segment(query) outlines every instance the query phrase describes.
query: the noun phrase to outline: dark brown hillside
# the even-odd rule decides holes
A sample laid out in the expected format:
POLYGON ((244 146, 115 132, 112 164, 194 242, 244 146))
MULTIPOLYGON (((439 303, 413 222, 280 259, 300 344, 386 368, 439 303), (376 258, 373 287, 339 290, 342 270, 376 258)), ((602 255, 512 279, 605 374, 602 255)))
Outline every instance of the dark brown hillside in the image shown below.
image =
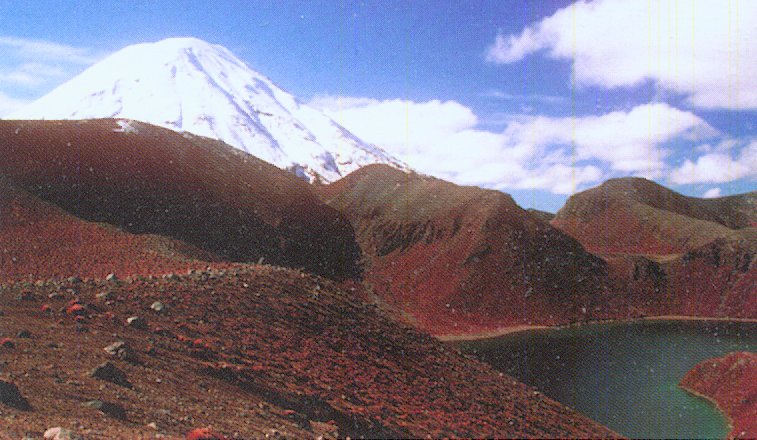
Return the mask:
POLYGON ((730 318, 757 318, 757 229, 749 228, 737 232, 731 237, 718 239, 681 255, 654 258, 638 255, 608 254, 604 256, 609 268, 610 294, 606 296, 603 312, 595 314, 597 318, 628 318, 642 316, 671 315, 730 318))
POLYGON ((360 302, 328 280, 293 270, 264 266, 238 265, 221 269, 157 278, 137 277, 119 282, 87 281, 83 283, 44 281, 3 285, 0 294, 2 336, 11 335, 11 344, 0 345, 1 379, 15 386, 29 405, 20 409, 0 394, 0 438, 41 438, 45 429, 57 426, 74 430, 89 439, 152 438, 158 435, 180 438, 192 428, 208 426, 232 438, 360 438, 491 437, 502 438, 593 438, 615 436, 611 431, 488 366, 464 356, 428 336, 385 318, 376 308, 360 302), (124 373, 126 382, 115 383, 90 375, 90 371, 107 361, 124 373), (121 412, 104 413, 85 404, 95 399, 120 406, 121 412), (103 349, 117 341, 124 341, 129 350, 110 354, 103 349), (145 319, 144 327, 126 325, 131 315, 145 319), (161 301, 167 308, 157 314, 150 305, 161 301), (13 337, 26 329, 28 337, 13 337))
POLYGON ((697 316, 754 318, 757 314, 757 229, 751 226, 757 217, 757 192, 715 199, 700 199, 684 196, 645 179, 628 178, 611 180, 597 187, 572 196, 564 208, 559 211, 552 224, 578 240, 589 250, 602 256, 608 262, 611 291, 616 294, 607 297, 607 317, 669 314, 697 316))
POLYGON ((540 210, 531 208, 527 209, 527 211, 536 217, 546 222, 551 222, 552 218, 553 220, 555 216, 553 213, 540 210))
POLYGON ((648 254, 653 255, 680 254, 706 244, 716 239, 729 236, 734 229, 753 227, 757 222, 757 192, 716 199, 701 199, 684 196, 648 180, 637 178, 611 179, 595 188, 573 195, 552 221, 553 225, 579 240, 589 251, 602 254, 648 254))
POLYGON ((127 233, 109 225, 84 221, 49 203, 45 202, 12 184, 7 178, 0 177, 0 282, 20 279, 33 280, 43 277, 55 277, 62 278, 76 275, 88 278, 105 278, 109 273, 126 274, 140 274, 161 273, 205 267, 210 262, 219 259, 208 252, 169 238, 151 235, 138 235, 127 233))
POLYGON ((315 197, 307 184, 269 164, 217 141, 179 133, 137 122, 104 119, 84 121, 0 121, 0 172, 31 193, 89 221, 109 223, 131 233, 147 233, 173 237, 225 258, 237 261, 260 261, 295 267, 336 278, 355 278, 361 273, 358 264, 359 250, 349 223, 334 210, 326 206, 315 197))
POLYGON ((350 219, 367 258, 366 280, 383 299, 412 317, 420 327, 439 335, 492 330, 500 327, 527 324, 559 324, 583 319, 602 293, 606 267, 603 261, 585 252, 579 243, 517 206, 511 198, 503 193, 472 187, 462 187, 441 180, 415 174, 409 174, 381 165, 371 165, 321 189, 324 199, 350 219))

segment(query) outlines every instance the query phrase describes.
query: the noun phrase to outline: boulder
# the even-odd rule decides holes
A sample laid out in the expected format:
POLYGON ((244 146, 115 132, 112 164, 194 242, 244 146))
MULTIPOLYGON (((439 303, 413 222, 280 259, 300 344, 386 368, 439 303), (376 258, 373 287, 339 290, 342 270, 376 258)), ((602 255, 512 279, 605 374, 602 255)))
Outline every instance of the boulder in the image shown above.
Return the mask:
POLYGON ((99 411, 106 415, 117 419, 124 420, 126 419, 126 413, 125 409, 121 406, 117 404, 100 400, 94 400, 83 403, 82 406, 94 409, 99 411))
POLYGON ((85 440, 81 436, 77 434, 70 430, 64 428, 58 427, 54 427, 46 430, 43 436, 43 440, 85 440))
POLYGON ((0 402, 14 408, 25 411, 29 411, 33 409, 30 404, 21 394, 18 388, 15 384, 0 380, 0 402))
POLYGON ((151 305, 151 309, 157 313, 160 314, 167 312, 167 307, 164 303, 157 301, 156 301, 151 305))
POLYGON ((103 349, 110 354, 115 356, 122 360, 133 363, 137 362, 137 357, 136 353, 126 342, 122 341, 118 341, 112 344, 111 344, 103 349))
POLYGON ((128 318, 127 319, 127 325, 136 329, 143 330, 147 329, 147 321, 142 318, 137 316, 133 316, 128 318))
POLYGON ((133 385, 128 380, 125 373, 110 362, 106 362, 99 365, 90 372, 90 376, 99 379, 111 382, 127 388, 133 388, 133 385))

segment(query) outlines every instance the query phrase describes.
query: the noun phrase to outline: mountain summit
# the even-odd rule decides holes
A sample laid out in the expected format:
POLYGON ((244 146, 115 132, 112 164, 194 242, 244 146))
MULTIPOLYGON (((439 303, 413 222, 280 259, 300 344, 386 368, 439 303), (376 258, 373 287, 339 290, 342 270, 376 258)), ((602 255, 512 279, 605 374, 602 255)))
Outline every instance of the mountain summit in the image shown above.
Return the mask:
POLYGON ((372 163, 385 163, 404 169, 403 164, 376 146, 364 142, 319 111, 302 103, 261 74, 253 70, 224 47, 193 38, 172 38, 157 42, 132 45, 112 54, 7 119, 66 119, 115 118, 134 119, 175 130, 218 139, 309 180, 333 181, 362 166, 372 163))

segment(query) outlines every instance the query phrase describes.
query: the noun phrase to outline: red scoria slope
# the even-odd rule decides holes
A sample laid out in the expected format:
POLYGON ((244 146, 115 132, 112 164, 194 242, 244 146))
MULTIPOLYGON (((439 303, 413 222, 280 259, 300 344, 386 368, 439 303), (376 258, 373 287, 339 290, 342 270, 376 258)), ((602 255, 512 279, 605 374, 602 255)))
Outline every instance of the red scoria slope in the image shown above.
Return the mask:
POLYGON ((703 361, 690 370, 680 383, 681 387, 696 394, 701 395, 715 402, 731 421, 732 430, 728 436, 732 438, 757 438, 757 354, 749 352, 735 352, 722 357, 703 361))
POLYGON ((602 256, 608 262, 611 294, 606 297, 605 317, 629 317, 645 315, 678 315, 722 317, 757 318, 757 228, 753 227, 757 218, 757 192, 717 199, 700 199, 684 196, 644 179, 629 178, 611 180, 600 186, 572 196, 564 208, 559 211, 552 224, 573 236, 588 249, 602 256))
POLYGON ((129 234, 111 226, 84 221, 55 206, 43 201, 14 185, 6 178, 0 177, 0 282, 12 280, 76 276, 91 278, 105 278, 109 273, 134 274, 165 273, 192 268, 206 267, 208 261, 217 260, 212 255, 179 241, 157 236, 129 234))
POLYGON ((408 174, 383 165, 371 165, 319 190, 323 198, 350 219, 356 232, 357 238, 367 258, 365 279, 381 298, 413 319, 418 326, 437 335, 448 335, 490 331, 501 327, 528 324, 559 324, 583 319, 603 288, 606 267, 602 260, 586 252, 577 241, 517 206, 510 197, 500 192, 456 185, 437 179, 416 174, 408 174))
POLYGON ((732 235, 733 230, 757 226, 757 192, 716 199, 700 199, 681 195, 655 183, 641 178, 624 178, 610 180, 599 186, 571 196, 566 204, 557 214, 551 223, 566 233, 576 238, 591 252, 599 254, 648 254, 655 255, 678 254, 695 249, 716 239, 732 235))
POLYGON ((293 270, 264 266, 235 265, 225 269, 162 277, 138 277, 116 281, 46 281, 6 284, 0 290, 2 336, 31 331, 0 347, 0 379, 16 386, 31 408, 0 400, 0 437, 19 438, 26 434, 38 439, 46 428, 57 426, 74 430, 91 438, 180 437, 191 429, 206 426, 233 438, 259 438, 283 436, 288 438, 335 437, 561 437, 595 438, 615 435, 607 429, 488 366, 464 356, 428 336, 390 321, 374 307, 360 302, 328 280, 293 270), (125 376, 112 381, 95 378, 88 372, 108 360, 125 376), (103 348, 117 341, 124 341, 129 348, 119 356, 109 355, 103 348), (144 325, 125 325, 131 315, 144 318, 144 325), (157 300, 167 307, 159 314, 150 307, 157 300), (81 404, 94 400, 105 402, 95 407, 81 404))
POLYGON ((115 225, 128 232, 156 234, 175 238, 225 258, 237 261, 264 261, 291 267, 302 267, 311 272, 335 278, 353 278, 359 276, 359 250, 349 223, 334 210, 320 202, 308 185, 291 174, 217 141, 172 131, 133 121, 105 119, 82 121, 0 121, 0 173, 34 195, 54 204, 83 219, 115 225))

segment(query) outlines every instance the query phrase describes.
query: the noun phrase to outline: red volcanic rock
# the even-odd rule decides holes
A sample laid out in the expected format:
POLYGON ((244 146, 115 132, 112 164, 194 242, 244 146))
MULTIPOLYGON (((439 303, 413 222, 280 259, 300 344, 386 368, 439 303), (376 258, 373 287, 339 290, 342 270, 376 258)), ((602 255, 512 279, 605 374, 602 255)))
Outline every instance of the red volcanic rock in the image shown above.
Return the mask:
POLYGON ((757 354, 748 352, 734 352, 719 358, 709 359, 701 362, 688 372, 679 385, 689 391, 712 400, 718 407, 730 420, 732 429, 728 437, 735 438, 757 438, 757 354))
MULTIPOLYGON (((217 141, 139 123, 105 119, 84 121, 0 121, 0 173, 8 177, 12 183, 82 219, 113 225, 131 234, 155 234, 183 242, 225 259, 256 262, 262 259, 267 263, 304 268, 312 272, 339 279, 359 276, 359 250, 348 222, 314 196, 307 184, 293 175, 217 141)), ((75 227, 38 221, 30 232, 49 241, 60 232, 63 240, 77 236, 75 227)), ((29 273, 45 273, 41 257, 25 255, 20 249, 10 249, 2 258, 31 259, 29 273)), ((118 242, 110 243, 111 237, 106 237, 89 249, 95 256, 108 250, 99 247, 120 248, 118 242)), ((31 216, 25 204, 15 203, 5 209, 20 209, 27 223, 31 216)), ((116 266, 107 271, 127 276, 131 268, 116 266)), ((17 221, 14 225, 29 227, 17 221)))
POLYGON ((186 440, 226 440, 226 437, 213 431, 209 428, 198 428, 194 429, 186 434, 186 440))
POLYGON ((504 326, 527 324, 555 324, 586 319, 586 314, 603 290, 606 268, 602 260, 586 252, 577 241, 517 206, 509 196, 497 191, 458 186, 441 180, 416 174, 408 174, 383 165, 371 165, 321 189, 322 198, 350 219, 367 260, 365 279, 375 292, 393 307, 410 316, 415 324, 438 335, 484 331, 504 326))
POLYGON ((716 239, 733 235, 733 230, 757 226, 757 192, 715 199, 702 199, 684 196, 648 180, 637 178, 610 179, 600 186, 571 196, 566 204, 550 223, 578 240, 591 252, 602 254, 648 254, 655 255, 678 254, 695 249, 716 239))
POLYGON ((73 316, 77 316, 86 315, 86 308, 80 304, 75 304, 71 305, 66 309, 66 313, 73 316))

